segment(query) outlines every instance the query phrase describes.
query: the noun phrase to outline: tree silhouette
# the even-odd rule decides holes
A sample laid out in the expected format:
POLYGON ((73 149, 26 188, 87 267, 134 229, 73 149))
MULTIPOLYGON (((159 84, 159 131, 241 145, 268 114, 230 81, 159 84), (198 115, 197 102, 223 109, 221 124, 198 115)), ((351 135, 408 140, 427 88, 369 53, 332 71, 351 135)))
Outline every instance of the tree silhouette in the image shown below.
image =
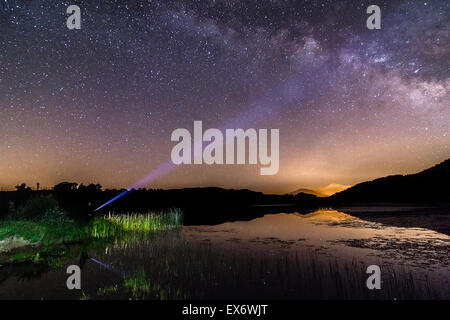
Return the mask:
POLYGON ((76 190, 78 186, 78 184, 73 182, 61 182, 53 187, 53 189, 55 192, 59 192, 64 193, 71 191, 76 190))
POLYGON ((31 191, 31 188, 26 186, 26 185, 27 184, 23 183, 19 185, 16 185, 15 187, 18 192, 26 192, 31 191))
POLYGON ((79 192, 80 191, 89 192, 97 192, 102 190, 102 186, 99 184, 90 184, 86 186, 82 184, 81 183, 78 187, 79 192))

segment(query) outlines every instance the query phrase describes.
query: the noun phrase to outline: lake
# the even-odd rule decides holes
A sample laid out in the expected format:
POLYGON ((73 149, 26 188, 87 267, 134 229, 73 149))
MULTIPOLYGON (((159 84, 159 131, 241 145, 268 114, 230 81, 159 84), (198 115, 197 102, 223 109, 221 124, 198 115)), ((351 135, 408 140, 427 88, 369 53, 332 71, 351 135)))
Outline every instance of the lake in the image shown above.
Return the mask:
MULTIPOLYGON (((429 228, 417 227, 420 216, 406 214, 414 210, 406 207, 396 208, 398 215, 373 215, 370 208, 323 209, 308 213, 285 213, 269 214, 247 221, 236 221, 213 225, 185 226, 179 229, 156 233, 144 239, 131 238, 113 242, 105 246, 92 244, 69 249, 58 257, 46 262, 5 264, 0 267, 0 299, 234 299, 450 299, 449 235, 429 228), (66 286, 66 267, 72 264, 80 265, 82 269, 82 290, 68 290, 66 286), (369 290, 365 282, 369 276, 366 272, 368 265, 378 265, 381 271, 381 290, 369 290)), ((424 219, 429 227, 434 215, 442 225, 441 216, 449 217, 447 212, 421 208, 429 212, 424 219)))

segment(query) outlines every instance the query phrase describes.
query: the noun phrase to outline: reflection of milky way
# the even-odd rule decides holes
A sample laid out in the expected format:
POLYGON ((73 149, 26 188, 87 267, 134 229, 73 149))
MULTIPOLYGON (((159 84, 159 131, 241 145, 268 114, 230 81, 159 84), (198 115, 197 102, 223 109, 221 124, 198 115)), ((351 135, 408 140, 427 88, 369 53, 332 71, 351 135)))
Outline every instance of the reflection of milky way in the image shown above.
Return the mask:
POLYGON ((183 127, 192 130, 193 120, 202 120, 205 127, 233 127, 280 128, 280 170, 278 175, 261 177, 253 166, 193 166, 165 172, 151 180, 152 186, 171 187, 216 185, 227 187, 246 187, 265 191, 286 192, 303 187, 314 188, 332 183, 351 184, 380 175, 417 171, 450 157, 449 59, 449 3, 445 1, 378 1, 382 11, 382 30, 368 31, 365 25, 367 3, 363 1, 207 1, 97 2, 80 2, 82 13, 82 31, 69 31, 65 26, 65 3, 39 0, 23 2, 9 0, 0 2, 0 165, 2 169, 1 187, 10 187, 22 181, 49 186, 59 181, 98 182, 108 187, 128 187, 168 161, 171 149, 170 134, 176 128, 183 127))

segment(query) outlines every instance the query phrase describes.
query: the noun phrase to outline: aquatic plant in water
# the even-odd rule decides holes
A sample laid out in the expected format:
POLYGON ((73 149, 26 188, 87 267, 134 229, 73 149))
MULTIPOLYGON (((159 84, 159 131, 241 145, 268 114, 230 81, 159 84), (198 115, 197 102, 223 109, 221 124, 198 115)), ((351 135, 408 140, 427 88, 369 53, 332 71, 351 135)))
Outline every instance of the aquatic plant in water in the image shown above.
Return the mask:
POLYGON ((118 237, 127 233, 146 233, 159 230, 168 230, 182 225, 182 213, 180 209, 172 209, 167 212, 158 213, 150 212, 144 214, 139 213, 114 214, 110 213, 102 217, 96 218, 90 223, 88 227, 91 236, 95 238, 101 238, 118 237))

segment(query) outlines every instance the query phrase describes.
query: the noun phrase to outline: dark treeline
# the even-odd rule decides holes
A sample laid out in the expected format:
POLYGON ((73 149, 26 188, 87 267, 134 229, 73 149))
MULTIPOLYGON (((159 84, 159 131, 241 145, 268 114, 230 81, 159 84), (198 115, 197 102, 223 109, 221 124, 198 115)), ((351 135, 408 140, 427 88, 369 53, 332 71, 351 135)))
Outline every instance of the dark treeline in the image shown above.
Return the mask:
POLYGON ((319 198, 313 195, 302 193, 294 195, 273 195, 247 190, 234 190, 211 187, 207 188, 190 188, 165 190, 159 189, 143 189, 133 190, 98 211, 96 209, 125 190, 103 190, 101 185, 95 184, 84 185, 71 182, 64 182, 57 184, 52 190, 33 190, 24 184, 16 186, 17 191, 0 192, 0 217, 4 217, 15 211, 32 198, 37 196, 54 198, 62 209, 75 218, 88 219, 97 214, 104 214, 112 211, 117 213, 124 212, 145 212, 149 210, 162 210, 174 207, 184 209, 184 224, 202 224, 217 223, 225 221, 249 219, 269 213, 282 212, 307 212, 322 207, 330 207, 342 205, 393 203, 409 203, 446 204, 450 203, 450 159, 416 174, 390 176, 358 184, 346 190, 327 198, 319 198))
POLYGON ((231 190, 219 188, 192 188, 164 190, 160 189, 144 189, 132 190, 122 197, 97 211, 94 210, 125 190, 103 190, 99 184, 81 185, 70 182, 62 182, 50 190, 32 190, 24 184, 16 187, 17 191, 0 192, 0 212, 3 217, 33 198, 51 196, 55 198, 62 209, 74 218, 87 219, 96 215, 110 212, 145 212, 149 210, 163 210, 175 207, 184 209, 184 224, 215 223, 232 219, 248 219, 272 212, 279 212, 281 207, 287 212, 301 209, 309 211, 318 206, 318 198, 313 195, 304 194, 290 195, 269 195, 248 190, 231 190))

